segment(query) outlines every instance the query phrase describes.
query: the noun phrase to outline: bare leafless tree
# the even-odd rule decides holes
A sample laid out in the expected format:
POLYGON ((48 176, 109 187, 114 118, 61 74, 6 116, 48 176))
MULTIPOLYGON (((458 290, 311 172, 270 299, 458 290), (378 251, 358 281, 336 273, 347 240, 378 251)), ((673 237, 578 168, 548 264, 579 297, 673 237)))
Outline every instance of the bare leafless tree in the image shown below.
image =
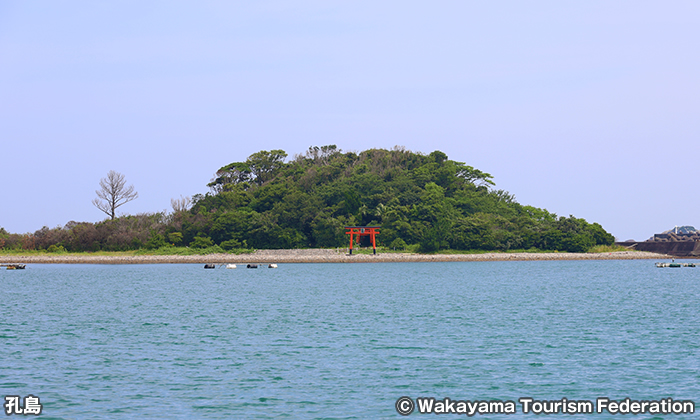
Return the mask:
POLYGON ((138 198, 138 193, 134 191, 133 185, 126 187, 126 183, 124 175, 115 171, 110 170, 106 178, 100 179, 100 189, 95 191, 99 198, 93 199, 92 203, 99 209, 107 214, 113 219, 115 218, 115 212, 117 208, 126 203, 138 198))
POLYGON ((175 213, 180 212, 187 211, 191 207, 192 201, 190 196, 186 197, 180 196, 180 199, 171 199, 171 204, 172 208, 175 213))

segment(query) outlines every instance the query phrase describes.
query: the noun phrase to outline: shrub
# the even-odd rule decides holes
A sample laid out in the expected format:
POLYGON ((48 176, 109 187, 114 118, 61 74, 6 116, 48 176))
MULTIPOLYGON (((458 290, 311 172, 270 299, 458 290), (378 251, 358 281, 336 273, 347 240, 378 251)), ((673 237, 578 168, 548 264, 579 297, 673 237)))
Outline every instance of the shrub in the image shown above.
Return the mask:
POLYGON ((202 249, 212 247, 214 244, 211 238, 207 237, 198 236, 194 238, 194 240, 190 243, 190 247, 202 249))
POLYGON ((47 252, 54 253, 61 253, 66 252, 66 249, 61 245, 56 246, 54 243, 47 248, 47 252))
POLYGON ((177 246, 178 244, 182 242, 183 238, 183 236, 181 232, 173 232, 169 234, 168 235, 168 239, 172 244, 177 246))
POLYGON ((405 241, 404 240, 400 238, 397 238, 393 240, 389 246, 390 248, 395 249, 401 249, 401 250, 405 249, 407 245, 405 241))
POLYGON ((160 234, 153 232, 152 232, 150 237, 145 246, 148 249, 152 250, 153 249, 157 249, 166 246, 166 242, 164 237, 160 234))
POLYGON ((218 245, 214 245, 208 247, 199 249, 199 254, 203 255, 212 254, 221 254, 226 252, 218 245))
POLYGON ((226 241, 225 241, 220 244, 221 248, 226 251, 230 251, 236 249, 247 248, 246 240, 241 242, 237 240, 233 239, 230 240, 226 241))

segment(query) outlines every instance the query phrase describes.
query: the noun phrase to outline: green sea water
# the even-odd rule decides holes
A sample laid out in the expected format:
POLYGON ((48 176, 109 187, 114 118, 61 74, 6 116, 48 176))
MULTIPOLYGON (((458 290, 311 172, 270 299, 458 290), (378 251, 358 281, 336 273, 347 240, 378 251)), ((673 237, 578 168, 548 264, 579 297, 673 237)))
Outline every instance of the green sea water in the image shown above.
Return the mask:
MULTIPOLYGON (((26 270, 0 270, 3 303, 0 309, 0 391, 5 395, 40 397, 43 419, 221 419, 314 418, 357 419, 401 418, 394 405, 399 397, 465 400, 512 400, 518 405, 516 414, 476 414, 474 418, 538 418, 543 416, 523 413, 519 398, 529 397, 536 400, 659 399, 700 401, 700 268, 655 268, 652 261, 568 261, 344 264, 280 264, 278 269, 203 270, 203 265, 29 265, 26 270)), ((546 418, 612 418, 612 414, 558 414, 546 418)), ((622 416, 637 418, 698 418, 698 414, 622 416)), ((433 418, 416 410, 408 418, 433 418)), ((467 417, 449 413, 438 418, 467 417)))

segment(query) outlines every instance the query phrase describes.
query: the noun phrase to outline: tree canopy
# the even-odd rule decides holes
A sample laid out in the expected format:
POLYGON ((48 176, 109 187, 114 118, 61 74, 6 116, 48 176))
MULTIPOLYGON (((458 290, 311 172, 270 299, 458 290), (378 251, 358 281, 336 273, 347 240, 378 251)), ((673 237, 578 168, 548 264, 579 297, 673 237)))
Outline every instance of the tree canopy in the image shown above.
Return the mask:
POLYGON ((467 250, 493 250, 532 249, 583 252, 597 245, 611 245, 615 239, 599 225, 573 216, 561 217, 542 209, 518 203, 512 194, 496 188, 492 175, 460 162, 451 160, 441 150, 422 155, 397 146, 391 150, 372 149, 359 152, 345 152, 332 145, 311 148, 288 161, 284 150, 258 151, 242 162, 233 162, 218 169, 210 183, 208 193, 173 201, 173 212, 120 217, 95 224, 71 222, 62 228, 44 228, 32 235, 19 236, 0 232, 0 238, 6 246, 45 249, 52 245, 75 251, 86 250, 120 250, 157 247, 167 244, 200 248, 213 246, 225 250, 240 248, 274 249, 279 248, 346 247, 348 239, 343 226, 380 225, 381 229, 377 239, 380 245, 403 248, 409 245, 424 253, 446 249, 467 250))
POLYGON ((451 159, 443 152, 435 151, 427 155, 411 152, 399 147, 390 150, 372 149, 357 153, 344 153, 334 145, 311 148, 285 164, 286 152, 278 150, 256 152, 243 162, 233 162, 219 169, 209 185, 211 193, 197 196, 187 221, 183 225, 183 238, 188 242, 198 235, 206 235, 218 243, 233 241, 257 248, 329 247, 346 246, 343 225, 382 225, 380 240, 383 244, 419 244, 421 250, 460 249, 500 250, 538 248, 547 250, 584 251, 595 245, 612 244, 614 238, 599 225, 573 217, 558 217, 545 210, 520 204, 506 191, 496 189, 492 175, 451 159))

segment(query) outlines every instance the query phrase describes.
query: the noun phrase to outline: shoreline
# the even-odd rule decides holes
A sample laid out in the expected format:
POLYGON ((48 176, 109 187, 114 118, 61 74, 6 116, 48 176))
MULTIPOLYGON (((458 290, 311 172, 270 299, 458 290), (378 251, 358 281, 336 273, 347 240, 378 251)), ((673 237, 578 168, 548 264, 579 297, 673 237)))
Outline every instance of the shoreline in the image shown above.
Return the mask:
POLYGON ((82 255, 78 256, 66 255, 52 255, 0 256, 0 263, 65 264, 154 264, 211 263, 218 264, 233 263, 237 264, 250 263, 373 263, 402 262, 464 262, 487 261, 546 261, 569 260, 621 260, 644 259, 666 259, 677 258, 669 255, 640 251, 624 251, 604 253, 511 253, 457 254, 404 254, 400 253, 378 254, 359 254, 349 255, 332 250, 313 249, 309 250, 259 250, 253 253, 237 255, 228 254, 190 255, 186 256, 174 255, 99 256, 82 255))

